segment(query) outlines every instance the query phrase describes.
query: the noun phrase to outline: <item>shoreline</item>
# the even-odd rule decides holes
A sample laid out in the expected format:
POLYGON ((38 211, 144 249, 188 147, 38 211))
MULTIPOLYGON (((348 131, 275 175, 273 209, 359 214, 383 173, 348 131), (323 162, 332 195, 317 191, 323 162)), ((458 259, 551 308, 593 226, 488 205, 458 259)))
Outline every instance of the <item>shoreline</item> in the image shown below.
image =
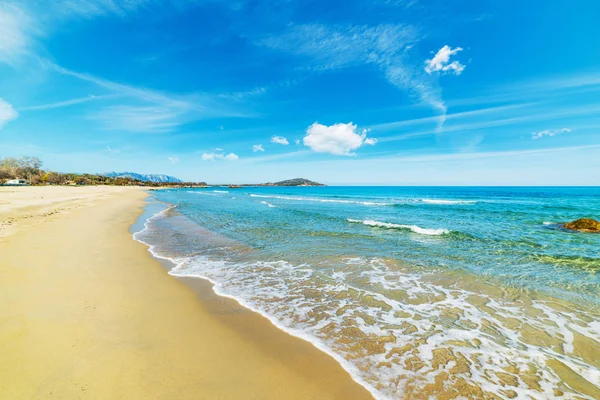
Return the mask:
POLYGON ((223 322, 233 329, 245 335, 249 335, 248 328, 252 328, 252 340, 266 352, 275 354, 276 350, 260 334, 264 334, 261 328, 256 326, 262 318, 283 334, 303 341, 316 350, 332 358, 349 376, 354 382, 366 390, 373 398, 377 398, 377 391, 361 379, 355 366, 347 362, 340 355, 333 352, 324 344, 298 330, 294 330, 286 327, 280 323, 273 317, 238 298, 227 294, 220 290, 218 283, 205 276, 185 277, 172 272, 179 266, 176 260, 159 255, 153 250, 154 246, 136 237, 137 233, 147 229, 147 223, 156 218, 161 217, 172 210, 176 209, 176 204, 166 203, 153 199, 156 203, 161 203, 165 208, 154 213, 146 214, 149 204, 147 200, 144 211, 134 225, 143 226, 140 230, 132 232, 132 238, 147 247, 148 253, 166 269, 169 275, 180 281, 190 288, 207 308, 223 322), (238 315, 238 317, 229 318, 226 314, 238 315), (245 314, 243 318, 239 318, 239 314, 245 314), (142 219, 145 213, 147 218, 142 219))
POLYGON ((51 395, 62 398, 241 398, 371 398, 368 392, 353 380, 335 360, 306 342, 279 330, 263 317, 209 291, 208 284, 182 284, 183 278, 172 279, 144 245, 133 240, 129 229, 143 211, 147 194, 144 189, 100 188, 22 188, 12 202, 33 195, 62 197, 57 203, 33 202, 25 207, 0 209, 0 221, 11 229, 1 231, 0 250, 4 261, 0 267, 0 291, 4 306, 0 311, 0 351, 4 354, 0 370, 0 395, 9 398, 37 398, 51 395))
MULTIPOLYGON (((503 393, 510 397, 518 391, 548 394, 548 389, 536 386, 541 379, 556 385, 554 393, 569 391, 596 398, 600 393, 595 385, 595 355, 600 349, 593 338, 598 326, 588 325, 593 319, 593 310, 579 308, 569 301, 552 297, 537 291, 515 290, 483 280, 470 273, 451 271, 440 273, 432 271, 420 276, 413 286, 423 290, 419 296, 401 297, 402 293, 385 293, 399 296, 386 298, 399 309, 415 311, 414 318, 409 318, 410 323, 383 337, 382 341, 392 336, 398 347, 384 349, 373 348, 373 374, 384 368, 392 368, 391 361, 400 366, 397 375, 401 377, 411 366, 404 367, 399 361, 411 361, 410 357, 418 352, 420 346, 427 347, 428 339, 427 321, 438 321, 435 315, 419 307, 429 302, 446 319, 462 317, 463 309, 450 308, 444 305, 460 303, 467 315, 481 316, 482 324, 478 325, 470 319, 464 318, 479 330, 467 338, 473 337, 473 341, 450 340, 452 336, 446 337, 443 330, 434 330, 429 361, 435 366, 444 365, 459 377, 454 386, 445 386, 441 379, 430 382, 419 382, 420 386, 411 388, 433 395, 454 392, 467 396, 484 395, 483 388, 464 379, 464 372, 494 374, 498 380, 492 383, 498 385, 493 389, 487 388, 486 394, 503 393), (501 337, 509 337, 523 326, 523 332, 519 332, 519 346, 512 347, 503 342, 490 340, 488 325, 493 326, 501 337), (508 370, 497 366, 492 357, 505 353, 515 354, 515 360, 506 361, 508 370), (537 364, 526 364, 530 358, 525 348, 544 355, 537 364), (524 374, 522 383, 507 380, 509 373, 524 374), (401 357, 384 362, 398 353, 401 357), (552 325, 556 319, 565 323, 552 325), (565 324, 569 325, 566 331, 560 326, 565 324), (568 335, 571 328, 578 333, 568 335), (388 350, 389 355, 378 356, 388 350), (401 332, 405 328, 413 331, 401 332)), ((221 265, 221 259, 229 259, 227 254, 221 253, 217 258, 195 259, 201 247, 192 252, 182 252, 160 244, 179 243, 184 234, 196 238, 196 231, 181 218, 187 216, 176 211, 166 216, 176 218, 176 222, 157 223, 158 229, 146 237, 150 243, 155 243, 158 254, 150 250, 157 257, 166 256, 174 264, 175 276, 181 275, 187 284, 212 285, 217 295, 232 299, 243 307, 254 311, 268 319, 273 325, 290 334, 307 340, 319 349, 319 343, 324 343, 322 350, 340 362, 358 383, 362 383, 353 371, 346 363, 352 364, 354 353, 348 353, 350 358, 340 360, 331 354, 329 337, 346 339, 343 330, 326 338, 322 335, 313 335, 300 330, 297 334, 295 324, 286 325, 285 316, 279 320, 269 307, 270 292, 266 292, 263 303, 253 301, 256 297, 248 297, 248 291, 230 291, 229 283, 236 282, 238 276, 245 285, 254 281, 243 274, 244 258, 235 258, 239 263, 240 269, 235 261, 221 265), (171 227, 161 232, 161 227, 171 227), (220 274, 227 270, 232 272, 220 274)), ((377 262, 384 263, 390 280, 406 278, 414 270, 394 259, 379 258, 377 262)), ((212 233, 198 224, 198 233, 209 237, 212 233)), ((278 270, 268 278, 277 281, 284 279, 278 270)), ((407 372, 412 377, 421 375, 418 366, 407 372)), ((382 391, 370 390, 374 397, 385 396, 382 391)), ((378 338, 371 334, 364 342, 372 343, 378 338)), ((400 320, 407 319, 406 313, 394 315, 400 320)), ((251 276, 254 259, 248 263, 251 276)), ((367 297, 378 294, 367 290, 367 297)), ((412 287, 399 288, 409 293, 412 287)), ((251 289, 249 296, 257 296, 251 289)), ((396 392, 402 398, 406 393, 396 392)), ((236 244, 230 246, 235 253, 236 244)))

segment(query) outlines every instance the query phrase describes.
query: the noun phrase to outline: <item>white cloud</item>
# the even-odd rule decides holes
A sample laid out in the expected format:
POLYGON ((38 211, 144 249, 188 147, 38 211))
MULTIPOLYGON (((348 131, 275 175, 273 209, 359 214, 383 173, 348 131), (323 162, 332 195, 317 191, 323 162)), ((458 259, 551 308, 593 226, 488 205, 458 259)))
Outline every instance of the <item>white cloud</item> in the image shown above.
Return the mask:
POLYGON ((340 123, 329 126, 325 126, 316 122, 307 129, 306 134, 303 140, 304 144, 316 152, 330 153, 336 155, 354 155, 353 151, 364 145, 375 145, 376 139, 366 137, 367 130, 363 130, 360 134, 356 132, 357 126, 351 123, 340 123))
POLYGON ((277 144, 285 145, 289 145, 289 144, 288 140, 284 137, 278 136, 274 136, 271 138, 271 142, 277 144))
POLYGON ((295 142, 296 145, 300 145, 301 141, 298 139, 296 139, 295 142))
POLYGON ((533 132, 532 135, 532 139, 539 139, 545 136, 555 136, 564 133, 568 133, 572 131, 570 128, 563 128, 561 129, 549 129, 538 132, 533 132))
POLYGON ((262 145, 263 144, 259 144, 257 145, 253 145, 252 150, 254 152, 263 152, 265 151, 262 145))
POLYGON ((107 145, 106 148, 107 151, 112 154, 119 154, 121 151, 117 149, 113 149, 112 147, 107 145))
POLYGON ((221 148, 215 148, 216 151, 223 151, 223 149, 221 148))
POLYGON ((167 157, 169 161, 173 164, 176 164, 180 162, 180 158, 175 156, 171 156, 167 157))
POLYGON ((453 49, 447 45, 445 45, 440 49, 432 59, 425 61, 425 71, 429 74, 436 72, 452 73, 456 75, 460 75, 466 67, 457 60, 450 62, 450 57, 463 50, 462 48, 458 47, 453 49))
POLYGON ((222 160, 233 161, 238 160, 239 158, 236 154, 232 153, 227 154, 227 155, 223 154, 211 153, 203 153, 202 158, 202 160, 207 161, 214 161, 218 159, 222 160))
POLYGON ((15 111, 11 104, 0 98, 0 129, 8 122, 17 118, 18 118, 19 114, 15 111))

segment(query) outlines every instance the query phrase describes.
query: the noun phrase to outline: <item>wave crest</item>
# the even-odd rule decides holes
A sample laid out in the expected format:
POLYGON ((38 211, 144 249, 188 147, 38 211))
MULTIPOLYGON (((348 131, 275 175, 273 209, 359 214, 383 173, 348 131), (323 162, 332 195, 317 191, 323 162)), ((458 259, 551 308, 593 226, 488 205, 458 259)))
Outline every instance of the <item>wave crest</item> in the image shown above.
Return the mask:
POLYGON ((451 231, 443 228, 437 229, 422 228, 416 225, 407 225, 382 222, 371 220, 361 220, 347 219, 348 222, 353 223, 358 223, 369 226, 390 229, 409 230, 415 233, 426 235, 430 235, 437 236, 451 233, 451 231))

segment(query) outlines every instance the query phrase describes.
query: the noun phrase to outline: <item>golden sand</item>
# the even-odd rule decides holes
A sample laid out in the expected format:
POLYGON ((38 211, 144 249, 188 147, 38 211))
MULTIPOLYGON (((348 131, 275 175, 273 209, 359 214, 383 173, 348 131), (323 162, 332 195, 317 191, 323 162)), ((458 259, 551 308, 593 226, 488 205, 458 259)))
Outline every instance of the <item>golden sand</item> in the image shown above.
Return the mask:
POLYGON ((142 189, 110 187, 0 187, 0 399, 75 398, 106 399, 350 399, 371 398, 367 391, 350 379, 349 375, 331 358, 308 343, 279 331, 262 317, 243 309, 232 301, 211 295, 208 284, 195 280, 196 292, 168 275, 158 262, 151 258, 144 245, 132 240, 128 229, 141 211, 146 194, 142 189))

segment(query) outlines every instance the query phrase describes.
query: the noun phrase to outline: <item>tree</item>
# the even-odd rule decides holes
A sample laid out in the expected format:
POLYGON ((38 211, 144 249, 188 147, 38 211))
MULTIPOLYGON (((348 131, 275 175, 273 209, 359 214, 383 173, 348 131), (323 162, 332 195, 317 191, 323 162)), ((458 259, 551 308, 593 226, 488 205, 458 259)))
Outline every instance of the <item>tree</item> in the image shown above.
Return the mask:
POLYGON ((25 156, 18 160, 17 161, 17 172, 20 176, 31 180, 33 176, 39 175, 41 171, 42 162, 40 158, 35 157, 25 156))
POLYGON ((17 178, 18 160, 15 158, 5 158, 0 160, 0 174, 6 179, 17 178))

